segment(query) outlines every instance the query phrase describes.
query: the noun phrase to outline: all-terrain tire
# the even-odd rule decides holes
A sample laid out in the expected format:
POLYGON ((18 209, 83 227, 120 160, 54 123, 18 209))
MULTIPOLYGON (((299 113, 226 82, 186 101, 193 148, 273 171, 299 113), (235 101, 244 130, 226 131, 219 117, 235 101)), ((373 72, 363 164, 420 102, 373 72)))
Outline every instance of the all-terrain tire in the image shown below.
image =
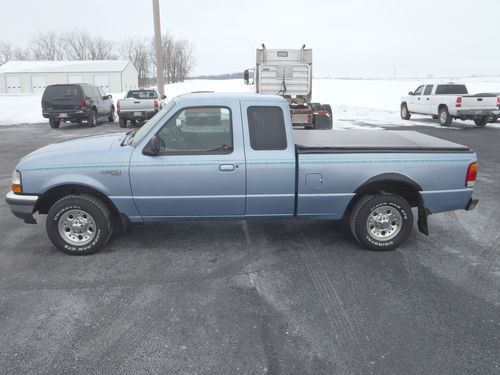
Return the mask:
POLYGON ((453 120, 453 119, 449 113, 447 107, 442 107, 439 111, 438 115, 439 119, 439 122, 441 126, 446 126, 446 127, 450 126, 453 120))
POLYGON ((47 216, 46 225, 46 231, 49 238, 53 245, 58 249, 70 255, 87 255, 96 253, 106 246, 112 233, 111 216, 110 211, 102 201, 90 195, 68 195, 57 201, 50 209, 47 216))
POLYGON ((490 120, 487 116, 483 117, 474 118, 474 122, 476 126, 481 127, 483 127, 487 125, 490 120))
POLYGON ((411 114, 409 111, 406 103, 402 103, 404 104, 401 104, 400 113, 402 119, 406 120, 410 120, 411 116, 411 114))
POLYGON ((126 128, 127 126, 127 120, 123 118, 119 117, 119 124, 120 128, 126 128))
POLYGON ((367 249, 381 251, 393 250, 406 241, 413 229, 413 214, 410 206, 407 201, 400 196, 395 194, 377 194, 375 195, 366 195, 359 200, 352 209, 349 222, 351 231, 356 240, 367 249))
POLYGON ((115 111, 114 107, 111 107, 111 109, 110 113, 108 117, 108 122, 113 123, 115 122, 115 111))
POLYGON ((88 119, 88 123, 89 127, 96 127, 97 123, 97 112, 94 108, 94 110, 92 110, 89 118, 88 119))
POLYGON ((59 128, 60 124, 60 120, 52 118, 49 119, 49 124, 51 128, 55 129, 59 128))

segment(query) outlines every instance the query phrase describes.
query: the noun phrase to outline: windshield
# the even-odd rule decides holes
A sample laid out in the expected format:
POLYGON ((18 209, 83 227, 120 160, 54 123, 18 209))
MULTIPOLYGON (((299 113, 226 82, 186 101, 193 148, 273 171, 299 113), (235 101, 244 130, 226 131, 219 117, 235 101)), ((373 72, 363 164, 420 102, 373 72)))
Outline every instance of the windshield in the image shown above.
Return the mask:
POLYGON ((156 99, 158 98, 156 92, 153 90, 132 90, 128 92, 127 97, 127 98, 142 99, 156 99))
POLYGON ((165 116, 172 108, 175 104, 175 100, 171 100, 163 109, 152 118, 143 125, 135 134, 132 144, 134 147, 148 134, 150 130, 154 128, 165 116))

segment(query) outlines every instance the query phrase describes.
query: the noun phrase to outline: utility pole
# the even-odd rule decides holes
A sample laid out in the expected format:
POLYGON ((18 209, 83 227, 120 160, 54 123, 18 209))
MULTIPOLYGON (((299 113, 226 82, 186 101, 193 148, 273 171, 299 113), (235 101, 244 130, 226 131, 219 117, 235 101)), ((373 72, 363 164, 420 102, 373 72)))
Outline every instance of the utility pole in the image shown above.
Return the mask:
POLYGON ((163 95, 164 93, 164 73, 163 50, 161 35, 160 15, 159 6, 159 0, 152 0, 153 4, 154 25, 155 45, 156 54, 157 78, 157 83, 159 92, 163 95))

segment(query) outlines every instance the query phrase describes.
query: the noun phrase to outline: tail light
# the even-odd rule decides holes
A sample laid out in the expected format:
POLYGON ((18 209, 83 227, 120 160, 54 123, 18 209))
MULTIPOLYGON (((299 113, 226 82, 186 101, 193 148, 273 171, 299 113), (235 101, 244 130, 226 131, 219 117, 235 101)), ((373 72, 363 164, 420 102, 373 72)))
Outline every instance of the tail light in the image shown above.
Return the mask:
POLYGON ((81 109, 85 109, 87 108, 87 104, 86 100, 82 100, 81 103, 81 109))
POLYGON ((157 111, 158 111, 158 108, 159 104, 157 100, 154 100, 154 110, 157 111))
POLYGON ((497 106, 500 110, 500 97, 497 97, 497 106))
POLYGON ((462 97, 457 97, 456 102, 456 107, 458 108, 462 107, 462 97))
POLYGON ((44 110, 48 108, 48 106, 47 102, 43 101, 42 100, 41 105, 42 109, 44 110))
POLYGON ((471 164, 470 164, 467 172, 466 185, 467 188, 471 188, 475 186, 475 182, 477 177, 478 169, 478 164, 479 163, 475 162, 471 164))
POLYGON ((116 106, 118 113, 121 109, 120 102, 118 101, 116 106))

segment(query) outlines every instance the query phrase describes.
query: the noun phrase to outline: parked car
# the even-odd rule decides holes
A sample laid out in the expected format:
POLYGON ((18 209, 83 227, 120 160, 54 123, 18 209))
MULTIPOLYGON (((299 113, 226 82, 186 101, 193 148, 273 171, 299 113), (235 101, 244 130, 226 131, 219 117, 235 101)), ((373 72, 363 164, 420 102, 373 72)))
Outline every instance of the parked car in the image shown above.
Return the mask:
MULTIPOLYGON (((497 102, 500 102, 500 92, 495 92, 493 93, 480 93, 476 94, 476 96, 489 97, 497 97, 497 102)), ((488 122, 493 123, 497 122, 499 117, 498 115, 492 115, 494 116, 489 116, 488 121, 488 122)), ((500 105, 499 106, 500 108, 500 105)))
POLYGON ((409 120, 412 114, 419 114, 430 115, 434 118, 439 120, 440 125, 445 126, 449 126, 454 119, 469 120, 473 120, 476 126, 484 126, 500 115, 500 98, 498 95, 484 94, 468 95, 468 91, 465 85, 461 84, 453 84, 433 84, 421 85, 413 92, 409 92, 408 96, 403 97, 400 109, 402 119, 409 120))
POLYGON ((51 128, 58 128, 61 122, 81 123, 82 121, 86 121, 90 127, 95 127, 99 118, 106 117, 109 122, 115 122, 115 109, 112 95, 107 95, 101 87, 83 83, 78 84, 59 84, 47 86, 43 94, 41 102, 42 108, 42 114, 44 118, 48 118, 51 128))
POLYGON ((412 206, 418 208, 418 228, 428 235, 427 215, 452 210, 472 210, 478 201, 472 198, 477 172, 477 155, 468 147, 412 131, 393 131, 375 132, 359 130, 321 131, 293 130, 288 102, 279 96, 247 94, 186 94, 175 98, 156 116, 139 129, 120 134, 76 139, 47 146, 24 157, 13 171, 12 189, 5 198, 12 212, 27 223, 34 223, 33 212, 47 215, 46 230, 54 246, 69 254, 92 254, 103 248, 112 234, 122 231, 128 224, 181 219, 241 219, 270 218, 349 219, 351 231, 358 242, 371 250, 393 250, 407 239, 413 228, 412 206))
POLYGON ((117 100, 117 109, 120 127, 125 128, 127 125, 127 121, 131 121, 134 126, 137 121, 145 121, 151 118, 163 108, 164 104, 165 95, 161 95, 157 89, 134 89, 127 92, 124 99, 117 100))

